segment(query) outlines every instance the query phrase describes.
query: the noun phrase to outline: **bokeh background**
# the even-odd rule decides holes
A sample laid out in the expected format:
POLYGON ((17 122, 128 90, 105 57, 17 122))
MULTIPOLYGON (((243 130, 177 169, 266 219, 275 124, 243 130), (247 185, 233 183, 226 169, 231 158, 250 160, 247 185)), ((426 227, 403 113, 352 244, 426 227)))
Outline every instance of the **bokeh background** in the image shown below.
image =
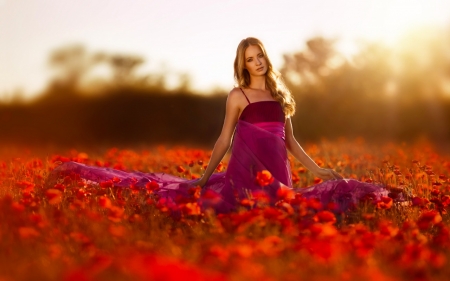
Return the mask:
POLYGON ((283 75, 297 102, 297 112, 293 119, 294 131, 300 141, 312 141, 322 138, 332 139, 361 137, 375 141, 411 141, 421 137, 446 146, 450 139, 450 1, 439 0, 379 1, 342 0, 338 1, 173 1, 108 1, 0 0, 0 140, 1 144, 56 145, 65 146, 88 145, 123 145, 169 143, 211 146, 219 135, 224 117, 227 93, 234 87, 232 66, 237 45, 245 37, 253 36, 262 40, 274 65, 283 75))

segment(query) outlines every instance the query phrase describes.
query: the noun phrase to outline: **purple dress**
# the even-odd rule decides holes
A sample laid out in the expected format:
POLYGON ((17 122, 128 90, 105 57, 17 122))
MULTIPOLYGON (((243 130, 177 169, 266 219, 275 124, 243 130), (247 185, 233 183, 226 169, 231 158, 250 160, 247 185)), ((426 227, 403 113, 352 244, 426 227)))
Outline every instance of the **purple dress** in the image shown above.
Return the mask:
MULTIPOLYGON (((232 153, 226 171, 212 174, 202 191, 203 196, 207 192, 208 196, 199 197, 198 202, 202 208, 212 207, 217 213, 226 213, 235 210, 241 200, 256 192, 266 195, 272 205, 277 202, 277 191, 283 186, 293 189, 290 165, 285 144, 285 116, 281 106, 278 101, 263 101, 251 103, 245 95, 249 103, 242 112, 236 125, 231 149, 232 153), (269 170, 274 179, 270 184, 262 187, 255 181, 257 173, 265 170, 269 170)), ((136 181, 133 186, 144 188, 149 181, 156 181, 160 188, 155 192, 165 204, 173 204, 181 196, 189 196, 190 183, 195 181, 182 178, 169 174, 161 173, 126 172, 109 168, 89 166, 75 162, 66 162, 55 168, 49 178, 51 182, 61 176, 74 172, 84 179, 96 182, 106 181, 116 177, 121 180, 115 186, 130 187, 133 177, 136 181)), ((345 211, 352 203, 356 203, 366 195, 370 195, 376 199, 387 195, 387 191, 379 186, 352 180, 345 179, 328 181, 300 190, 304 197, 320 199, 323 205, 332 202, 337 203, 340 211, 345 211)))

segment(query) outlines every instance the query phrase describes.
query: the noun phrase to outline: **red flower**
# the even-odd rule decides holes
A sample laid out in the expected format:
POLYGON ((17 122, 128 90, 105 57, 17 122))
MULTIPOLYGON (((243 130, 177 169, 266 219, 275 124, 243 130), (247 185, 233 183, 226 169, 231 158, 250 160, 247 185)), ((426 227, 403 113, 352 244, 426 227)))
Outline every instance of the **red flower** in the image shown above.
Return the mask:
POLYGON ((110 188, 114 186, 114 182, 111 180, 106 181, 100 182, 100 186, 103 188, 110 188))
POLYGON ((121 179, 117 178, 119 177, 114 176, 112 180, 113 183, 117 183, 121 182, 121 179))
POLYGON ((124 213, 124 208, 117 207, 115 206, 111 206, 109 209, 108 219, 114 222, 120 222, 123 217, 124 213))
POLYGON ((443 195, 441 198, 441 203, 444 204, 442 205, 446 207, 450 205, 450 196, 448 195, 443 195))
POLYGON ((193 203, 186 203, 183 208, 182 211, 189 215, 200 215, 201 213, 200 206, 195 202, 193 203))
POLYGON ((417 222, 418 227, 422 230, 427 230, 432 224, 436 224, 442 221, 442 218, 438 212, 434 210, 430 210, 432 211, 427 211, 423 213, 422 214, 419 218, 417 222))
POLYGON ((255 201, 260 204, 269 204, 270 202, 270 198, 267 193, 261 190, 256 190, 252 192, 252 196, 255 201))
POLYGON ((56 189, 48 189, 46 192, 46 196, 49 202, 49 204, 53 205, 58 204, 62 201, 62 193, 60 190, 56 189))
POLYGON ((250 207, 250 208, 256 203, 254 202, 256 201, 247 199, 243 199, 240 201, 240 205, 246 207, 250 207))
POLYGON ((25 191, 29 191, 33 190, 33 189, 35 186, 35 184, 31 182, 27 181, 17 181, 16 184, 16 186, 20 188, 25 191))
POLYGON ((440 194, 440 190, 436 189, 433 189, 431 192, 432 195, 434 196, 438 196, 440 194))
POLYGON ((333 224, 336 222, 336 218, 334 214, 332 212, 324 210, 319 212, 314 216, 314 220, 317 222, 319 222, 333 224))
POLYGON ((257 172, 256 178, 256 182, 261 186, 266 186, 270 184, 274 181, 274 179, 271 174, 268 170, 264 170, 260 172, 257 172))
POLYGON ((382 209, 390 209, 392 207, 393 203, 393 202, 392 198, 383 196, 382 195, 380 199, 377 203, 377 208, 382 209))
POLYGON ((181 166, 177 166, 177 170, 180 174, 181 173, 185 172, 185 169, 181 166))
POLYGON ((76 193, 76 197, 80 200, 81 200, 88 196, 89 195, 86 191, 82 189, 78 189, 76 193))
POLYGON ((424 198, 417 197, 413 197, 412 200, 412 206, 417 206, 422 207, 427 205, 431 202, 428 199, 424 198))
POLYGON ((206 201, 212 204, 216 204, 220 202, 221 200, 221 196, 216 192, 212 190, 208 189, 206 189, 201 195, 201 199, 204 201, 206 201))
POLYGON ((19 227, 18 232, 20 237, 25 239, 30 238, 36 237, 39 236, 39 233, 35 228, 31 227, 19 227))
POLYGON ((369 221, 374 219, 375 217, 375 215, 370 213, 364 213, 362 216, 363 219, 369 221))
POLYGON ((121 237, 125 235, 126 230, 124 226, 120 225, 110 225, 108 230, 109 232, 112 236, 121 237))
POLYGON ((285 186, 280 186, 280 187, 277 191, 277 195, 278 199, 283 200, 293 199, 295 195, 295 192, 291 189, 285 186))
POLYGON ((307 200, 307 207, 311 208, 317 211, 322 209, 323 207, 322 202, 321 204, 320 199, 316 198, 311 198, 307 200))
POLYGON ((103 208, 110 208, 112 205, 111 201, 108 197, 102 196, 100 196, 98 200, 99 205, 103 208))
POLYGON ((216 171, 221 172, 224 167, 224 164, 221 162, 220 162, 216 169, 216 171))
POLYGON ((159 189, 159 184, 155 181, 153 180, 149 182, 146 185, 146 189, 150 192, 152 192, 158 189, 159 189))
POLYGON ((54 189, 57 189, 63 192, 65 189, 65 188, 64 184, 55 184, 54 187, 54 189))
POLYGON ((12 202, 11 206, 12 210, 16 212, 16 213, 20 213, 24 211, 25 210, 25 206, 24 205, 19 203, 20 202, 12 202))
POLYGON ((314 179, 314 184, 319 184, 320 183, 324 181, 320 178, 316 177, 314 179))
POLYGON ((70 184, 72 180, 73 179, 69 176, 64 177, 64 180, 63 180, 65 184, 70 184))

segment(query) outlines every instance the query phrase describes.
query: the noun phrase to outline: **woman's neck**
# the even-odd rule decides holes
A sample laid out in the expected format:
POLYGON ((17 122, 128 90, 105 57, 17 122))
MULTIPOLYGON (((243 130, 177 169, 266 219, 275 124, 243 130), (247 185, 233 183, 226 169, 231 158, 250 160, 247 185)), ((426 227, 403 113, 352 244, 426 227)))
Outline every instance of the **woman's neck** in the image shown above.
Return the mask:
POLYGON ((250 83, 248 86, 249 88, 257 90, 266 90, 265 81, 265 76, 252 76, 251 79, 250 83))

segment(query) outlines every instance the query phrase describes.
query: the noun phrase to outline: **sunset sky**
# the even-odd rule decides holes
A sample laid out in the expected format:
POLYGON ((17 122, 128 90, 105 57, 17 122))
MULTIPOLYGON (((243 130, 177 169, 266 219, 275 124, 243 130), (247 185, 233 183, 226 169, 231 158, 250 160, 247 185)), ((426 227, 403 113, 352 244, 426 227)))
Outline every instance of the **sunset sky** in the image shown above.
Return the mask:
POLYGON ((206 93, 214 86, 230 90, 234 84, 232 66, 237 45, 244 37, 253 36, 262 40, 276 68, 281 66, 283 53, 302 49, 305 40, 316 35, 341 37, 340 51, 351 53, 354 48, 353 42, 357 39, 380 40, 393 45, 399 36, 408 30, 422 26, 450 26, 450 0, 318 0, 314 1, 286 0, 267 1, 255 0, 159 0, 78 0, 74 1, 60 0, 0 0, 0 98, 20 89, 30 98, 46 86, 50 74, 47 62, 51 50, 72 43, 82 43, 90 52, 100 51, 141 55, 146 61, 138 73, 153 72, 164 68, 173 73, 188 72, 192 77, 194 90, 206 93))

